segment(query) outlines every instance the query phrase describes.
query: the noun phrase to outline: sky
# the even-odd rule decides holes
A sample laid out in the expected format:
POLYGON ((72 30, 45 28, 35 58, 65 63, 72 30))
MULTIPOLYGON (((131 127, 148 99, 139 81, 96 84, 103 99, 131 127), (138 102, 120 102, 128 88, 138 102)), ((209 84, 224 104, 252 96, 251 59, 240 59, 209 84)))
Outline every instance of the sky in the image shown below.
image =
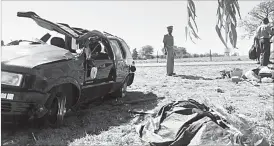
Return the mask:
MULTIPOLYGON (((217 0, 213 1, 195 1, 197 14, 198 35, 200 36, 201 40, 197 40, 195 45, 190 40, 186 41, 184 28, 185 28, 187 21, 187 12, 186 1, 2 1, 2 34, 1 38, 6 43, 10 42, 11 40, 39 38, 45 34, 47 30, 38 26, 35 22, 30 19, 17 17, 16 15, 18 11, 33 11, 41 17, 53 22, 66 23, 71 26, 89 29, 90 30, 94 29, 111 33, 124 39, 133 51, 134 48, 140 49, 146 45, 150 45, 155 49, 154 52, 155 55, 159 49, 159 55, 163 46, 163 37, 167 32, 166 26, 174 25, 173 33, 175 46, 185 47, 189 53, 197 53, 199 54, 211 52, 218 53, 224 53, 224 46, 219 39, 215 30, 217 1, 217 0)), ((251 1, 243 1, 239 1, 242 18, 244 18, 252 8, 261 2, 263 0, 251 1)), ((252 44, 252 40, 244 40, 238 39, 238 45, 240 55, 247 55, 252 44)), ((238 28, 238 35, 242 35, 242 30, 238 28)))

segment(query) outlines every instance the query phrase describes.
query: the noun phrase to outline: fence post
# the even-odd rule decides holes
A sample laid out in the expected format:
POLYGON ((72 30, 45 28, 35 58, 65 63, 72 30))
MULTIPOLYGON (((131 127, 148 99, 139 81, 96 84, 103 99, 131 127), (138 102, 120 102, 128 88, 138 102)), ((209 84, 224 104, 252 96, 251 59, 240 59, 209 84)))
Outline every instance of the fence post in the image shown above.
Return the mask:
POLYGON ((210 50, 210 61, 212 61, 211 48, 210 50))
POLYGON ((157 52, 157 64, 158 62, 158 57, 159 59, 158 54, 158 49, 157 52))

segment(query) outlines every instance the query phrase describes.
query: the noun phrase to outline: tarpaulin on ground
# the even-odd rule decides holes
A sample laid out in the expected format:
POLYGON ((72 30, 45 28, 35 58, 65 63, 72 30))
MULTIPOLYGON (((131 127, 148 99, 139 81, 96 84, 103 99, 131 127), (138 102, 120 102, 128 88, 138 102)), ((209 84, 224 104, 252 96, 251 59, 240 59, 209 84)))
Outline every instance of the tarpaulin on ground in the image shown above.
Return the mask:
POLYGON ((209 119, 203 111, 208 111, 208 108, 204 105, 200 104, 193 100, 186 101, 179 101, 168 104, 162 107, 157 114, 155 118, 149 120, 144 124, 139 126, 137 129, 142 140, 148 142, 153 145, 160 146, 165 146, 170 145, 174 146, 177 145, 184 146, 188 145, 196 134, 204 124, 211 120, 209 119))
MULTIPOLYGON (((151 117, 144 123, 137 126, 136 125, 136 129, 139 135, 142 140, 147 142, 154 146, 186 146, 192 144, 194 139, 196 140, 197 133, 210 121, 212 121, 224 129, 232 128, 227 124, 229 124, 226 120, 216 114, 212 113, 212 109, 210 109, 206 106, 195 101, 195 100, 190 99, 188 100, 178 101, 170 103, 162 107, 157 113, 155 117, 151 117)), ((258 146, 262 143, 258 141, 256 146, 258 146)), ((241 139, 240 141, 234 141, 237 143, 242 143, 241 139)))

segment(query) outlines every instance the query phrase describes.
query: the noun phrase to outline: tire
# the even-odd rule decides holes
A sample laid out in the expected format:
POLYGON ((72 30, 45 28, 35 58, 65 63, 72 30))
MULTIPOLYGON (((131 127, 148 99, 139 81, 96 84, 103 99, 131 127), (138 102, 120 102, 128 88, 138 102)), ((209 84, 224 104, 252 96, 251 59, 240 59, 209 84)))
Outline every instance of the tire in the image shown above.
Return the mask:
POLYGON ((133 73, 131 73, 130 72, 128 81, 127 85, 129 86, 133 83, 135 74, 133 73))
POLYGON ((119 98, 124 98, 126 95, 127 90, 128 82, 129 77, 126 77, 126 78, 122 84, 122 86, 116 91, 112 94, 114 97, 119 98))
POLYGON ((47 104, 48 112, 45 117, 45 122, 46 126, 48 126, 52 128, 58 128, 62 126, 63 124, 64 118, 66 111, 66 95, 61 92, 57 91, 53 91, 52 93, 51 91, 49 102, 47 104))

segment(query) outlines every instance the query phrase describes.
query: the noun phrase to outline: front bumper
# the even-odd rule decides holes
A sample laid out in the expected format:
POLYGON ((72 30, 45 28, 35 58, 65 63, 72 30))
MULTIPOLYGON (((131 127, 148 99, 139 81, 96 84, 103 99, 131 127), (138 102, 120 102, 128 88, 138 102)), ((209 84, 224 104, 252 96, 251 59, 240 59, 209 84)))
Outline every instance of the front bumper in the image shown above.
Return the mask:
POLYGON ((6 119, 8 122, 10 118, 7 117, 17 117, 22 116, 30 118, 31 117, 39 117, 44 116, 41 114, 45 114, 46 109, 44 106, 48 98, 48 94, 39 93, 35 92, 18 92, 8 91, 2 90, 1 95, 1 110, 2 122, 6 122, 6 119), (7 95, 9 96, 4 96, 7 95))

